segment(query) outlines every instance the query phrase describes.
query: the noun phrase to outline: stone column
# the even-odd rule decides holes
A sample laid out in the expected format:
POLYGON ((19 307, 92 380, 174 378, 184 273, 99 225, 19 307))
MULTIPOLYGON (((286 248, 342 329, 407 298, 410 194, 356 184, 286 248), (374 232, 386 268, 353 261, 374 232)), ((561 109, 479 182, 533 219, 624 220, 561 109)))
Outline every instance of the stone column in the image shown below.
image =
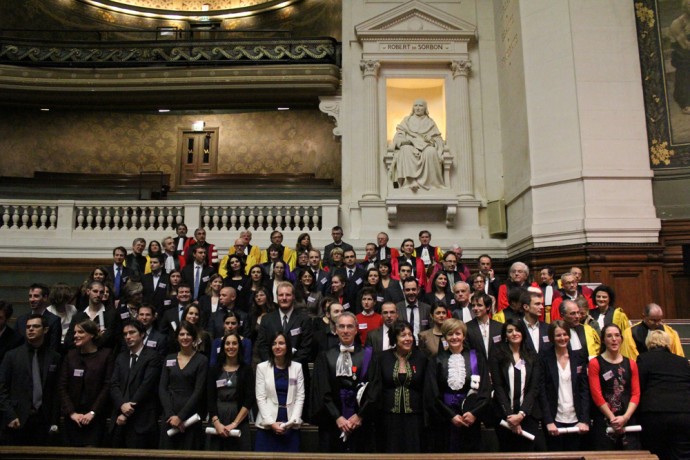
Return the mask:
POLYGON ((375 60, 361 60, 360 65, 364 79, 364 93, 363 98, 364 114, 363 127, 364 125, 363 160, 361 167, 364 179, 363 199, 380 199, 378 182, 379 170, 378 116, 379 118, 377 86, 380 62, 375 60))
POLYGON ((450 138, 450 133, 454 133, 454 141, 451 145, 455 144, 457 157, 459 188, 459 199, 474 199, 473 171, 469 95, 468 77, 471 69, 472 62, 468 59, 467 60, 453 61, 451 63, 454 89, 458 97, 457 104, 450 104, 455 105, 457 109, 453 110, 454 113, 449 113, 448 120, 458 120, 454 124, 456 129, 452 130, 448 130, 450 138))

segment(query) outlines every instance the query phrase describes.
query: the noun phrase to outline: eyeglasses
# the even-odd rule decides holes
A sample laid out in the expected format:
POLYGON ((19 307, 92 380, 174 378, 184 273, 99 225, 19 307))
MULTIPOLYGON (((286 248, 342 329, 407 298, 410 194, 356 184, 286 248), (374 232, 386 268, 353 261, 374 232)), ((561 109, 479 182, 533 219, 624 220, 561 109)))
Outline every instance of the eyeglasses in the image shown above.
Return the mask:
POLYGON ((40 329, 44 327, 42 325, 28 324, 26 325, 26 329, 40 329))

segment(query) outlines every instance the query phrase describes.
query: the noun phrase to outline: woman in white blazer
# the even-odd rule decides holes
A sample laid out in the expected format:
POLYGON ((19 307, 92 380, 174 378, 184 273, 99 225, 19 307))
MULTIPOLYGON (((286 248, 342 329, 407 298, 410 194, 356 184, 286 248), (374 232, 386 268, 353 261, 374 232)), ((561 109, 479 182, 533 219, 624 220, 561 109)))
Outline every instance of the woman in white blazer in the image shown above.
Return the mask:
POLYGON ((292 349, 289 337, 282 332, 277 332, 272 339, 268 361, 263 362, 258 365, 256 371, 256 395, 258 410, 256 421, 257 430, 255 450, 262 452, 299 452, 300 435, 298 430, 302 422, 301 418, 305 397, 304 378, 301 364, 297 362, 292 362, 292 349))

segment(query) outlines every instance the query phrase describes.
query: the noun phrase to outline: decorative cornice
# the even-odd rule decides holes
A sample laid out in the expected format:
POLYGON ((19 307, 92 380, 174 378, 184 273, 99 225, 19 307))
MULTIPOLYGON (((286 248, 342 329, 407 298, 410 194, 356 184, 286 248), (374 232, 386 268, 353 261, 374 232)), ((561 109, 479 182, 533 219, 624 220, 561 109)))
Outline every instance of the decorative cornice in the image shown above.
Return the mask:
POLYGON ((379 61, 375 60, 362 60, 360 63, 360 69, 362 70, 364 77, 377 77, 379 69, 381 65, 379 61))
POLYGON ((17 41, 0 45, 0 63, 10 63, 18 65, 63 66, 87 65, 114 66, 148 66, 152 64, 172 65, 177 64, 190 65, 268 63, 325 63, 339 65, 339 43, 329 39, 306 39, 300 40, 215 41, 210 43, 195 41, 143 42, 119 42, 115 43, 93 42, 81 43, 77 42, 61 43, 31 42, 17 41))

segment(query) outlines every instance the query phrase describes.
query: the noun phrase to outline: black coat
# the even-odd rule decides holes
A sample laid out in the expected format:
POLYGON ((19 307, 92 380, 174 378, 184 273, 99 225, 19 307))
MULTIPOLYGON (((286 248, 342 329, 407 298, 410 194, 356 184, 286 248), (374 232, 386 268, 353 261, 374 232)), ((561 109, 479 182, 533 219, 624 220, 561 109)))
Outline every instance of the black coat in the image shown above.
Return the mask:
POLYGON ((690 365, 687 358, 678 356, 665 349, 656 348, 644 353, 640 354, 637 360, 640 384, 641 396, 640 404, 637 411, 643 413, 665 412, 670 413, 690 413, 690 365))
POLYGON ((465 339, 465 343, 469 348, 477 350, 482 356, 484 360, 488 362, 488 357, 497 343, 500 343, 503 324, 493 320, 489 320, 489 353, 487 354, 478 321, 476 318, 467 323, 467 335, 465 339))
MULTIPOLYGON (((312 351, 312 340, 313 338, 311 320, 308 315, 297 310, 293 309, 288 322, 287 334, 289 335, 292 348, 297 351, 293 354, 293 360, 304 364, 308 362, 312 351)), ((261 321, 256 343, 256 347, 261 361, 266 361, 269 356, 270 341, 276 332, 283 330, 282 323, 282 312, 278 309, 264 315, 261 321)))
MULTIPOLYGON (((512 360, 508 361, 505 359, 499 359, 499 350, 497 349, 490 360, 490 371, 493 385, 495 408, 499 417, 504 420, 510 415, 514 413, 510 401, 510 388, 508 372, 513 366, 512 360)), ((541 384, 542 374, 539 358, 534 355, 532 360, 525 360, 526 377, 523 401, 520 406, 520 410, 536 419, 541 419, 541 413, 539 399, 539 392, 541 384)), ((510 354, 510 349, 501 351, 500 355, 505 356, 510 354)), ((508 348, 507 344, 501 343, 498 348, 508 348)), ((525 378, 525 372, 522 372, 522 378, 525 378)))
POLYGON ((143 288, 143 296, 144 302, 151 304, 156 308, 156 312, 162 312, 164 309, 164 302, 167 297, 167 288, 169 281, 168 276, 164 269, 160 276, 157 286, 154 286, 153 279, 153 274, 145 274, 142 280, 143 288))
MULTIPOLYGON (((590 420, 589 412, 590 406, 590 396, 587 372, 588 368, 588 358, 586 348, 576 351, 569 350, 569 356, 573 399, 578 422, 589 424, 590 420)), ((553 423, 555 419, 558 405, 559 377, 558 363, 555 351, 553 348, 540 354, 542 370, 542 388, 540 392, 540 401, 544 424, 553 423)))

